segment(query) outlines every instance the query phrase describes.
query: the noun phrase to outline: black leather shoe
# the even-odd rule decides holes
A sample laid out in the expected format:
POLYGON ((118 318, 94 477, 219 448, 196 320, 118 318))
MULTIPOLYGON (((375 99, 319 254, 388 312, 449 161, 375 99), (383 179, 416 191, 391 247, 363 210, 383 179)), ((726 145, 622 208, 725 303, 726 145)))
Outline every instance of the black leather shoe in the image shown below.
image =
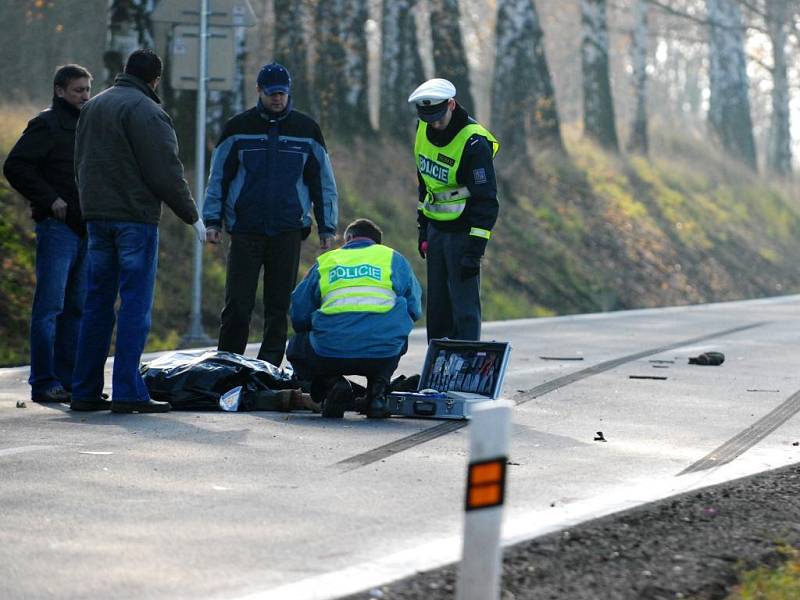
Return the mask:
POLYGON ((112 402, 106 399, 100 398, 98 399, 73 399, 70 404, 70 409, 73 411, 93 411, 110 410, 112 402))
POLYGON ((169 412, 172 408, 169 402, 163 402, 150 399, 144 402, 129 402, 112 400, 111 405, 111 411, 114 413, 161 413, 169 412))
POLYGON ((32 397, 32 401, 38 403, 64 403, 70 401, 70 393, 62 387, 53 388, 43 393, 40 393, 32 397))
POLYGON ((388 381, 381 378, 376 378, 368 382, 368 389, 366 399, 366 417, 372 419, 384 419, 391 416, 386 396, 388 391, 388 381))
POLYGON ((348 381, 341 378, 333 387, 327 395, 322 408, 322 416, 326 418, 343 418, 347 404, 352 401, 352 389, 348 381))

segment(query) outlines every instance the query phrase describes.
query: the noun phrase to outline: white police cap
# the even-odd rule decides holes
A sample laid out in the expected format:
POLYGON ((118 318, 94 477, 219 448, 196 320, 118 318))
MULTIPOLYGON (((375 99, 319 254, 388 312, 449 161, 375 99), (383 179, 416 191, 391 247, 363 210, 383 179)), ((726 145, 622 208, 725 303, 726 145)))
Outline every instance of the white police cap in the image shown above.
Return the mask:
POLYGON ((447 107, 447 101, 456 96, 456 88, 450 81, 440 78, 433 78, 423 83, 414 90, 408 98, 408 102, 416 105, 417 111, 419 118, 427 122, 431 122, 439 120, 446 113, 447 107))

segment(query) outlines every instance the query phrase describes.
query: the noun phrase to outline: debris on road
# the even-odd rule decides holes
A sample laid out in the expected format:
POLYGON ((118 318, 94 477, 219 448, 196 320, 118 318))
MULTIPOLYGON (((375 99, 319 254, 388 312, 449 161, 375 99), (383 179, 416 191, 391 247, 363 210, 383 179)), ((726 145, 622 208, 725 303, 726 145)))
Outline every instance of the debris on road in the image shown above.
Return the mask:
POLYGON ((631 379, 638 379, 661 380, 667 380, 667 376, 660 376, 638 375, 629 375, 630 380, 631 379))
POLYGON ((582 357, 567 357, 545 356, 539 356, 539 358, 543 360, 566 361, 582 361, 585 359, 582 357))
POLYGON ((777 393, 781 391, 777 389, 748 389, 745 391, 750 392, 762 392, 777 393))
POLYGON ((17 401, 16 404, 16 408, 27 408, 27 405, 25 401, 17 401))
POLYGON ((674 364, 676 360, 656 359, 652 359, 647 362, 653 363, 664 364, 674 364))
POLYGON ((593 441, 607 442, 607 439, 605 439, 602 431, 598 431, 597 430, 596 435, 593 439, 593 441))
POLYGON ((704 366, 719 366, 725 361, 725 357, 723 353, 714 351, 708 351, 710 352, 705 352, 695 357, 689 357, 689 364, 694 364, 704 366))

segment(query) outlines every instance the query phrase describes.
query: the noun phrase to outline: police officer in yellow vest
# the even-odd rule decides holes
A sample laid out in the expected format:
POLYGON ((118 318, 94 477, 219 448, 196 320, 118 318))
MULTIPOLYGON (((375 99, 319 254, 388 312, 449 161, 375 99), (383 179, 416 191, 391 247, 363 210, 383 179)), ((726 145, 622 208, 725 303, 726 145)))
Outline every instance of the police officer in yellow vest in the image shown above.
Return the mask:
POLYGON ((382 244, 382 232, 371 220, 359 219, 348 225, 344 235, 345 244, 340 248, 322 254, 303 280, 292 293, 290 315, 296 335, 289 341, 287 357, 300 381, 311 381, 312 396, 318 402, 323 401, 323 417, 342 418, 350 388, 343 375, 364 375, 368 379, 366 413, 369 418, 384 418, 389 416, 386 400, 390 379, 407 347, 407 339, 415 321, 421 317, 421 288, 408 262, 401 254, 382 244))
POLYGON ((500 145, 491 133, 469 116, 465 109, 457 103, 455 86, 448 80, 437 78, 422 83, 407 100, 416 106, 419 119, 414 150, 419 182, 418 249, 421 257, 427 260, 427 331, 429 340, 443 337, 466 340, 479 340, 481 330, 480 263, 498 215, 498 205, 493 159, 500 145))

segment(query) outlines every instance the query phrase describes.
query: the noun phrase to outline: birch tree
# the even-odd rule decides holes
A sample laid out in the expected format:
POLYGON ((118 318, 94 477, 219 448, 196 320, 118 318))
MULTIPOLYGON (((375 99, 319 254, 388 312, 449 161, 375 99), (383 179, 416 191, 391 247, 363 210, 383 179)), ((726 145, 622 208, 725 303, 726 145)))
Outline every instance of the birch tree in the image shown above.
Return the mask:
POLYGON ((458 0, 430 0, 430 15, 434 68, 435 76, 444 78, 449 80, 455 85, 459 102, 469 113, 474 114, 475 107, 471 91, 469 71, 460 25, 458 0))
POLYGON ((536 8, 531 0, 499 0, 496 41, 497 47, 495 64, 492 105, 492 128, 500 141, 506 148, 528 155, 528 141, 532 142, 535 146, 562 147, 559 119, 552 81, 544 50, 543 33, 536 8))
POLYGON ((317 37, 318 49, 316 65, 316 82, 315 91, 318 99, 320 120, 324 128, 330 128, 344 135, 352 135, 368 132, 371 128, 368 109, 367 56, 367 41, 365 28, 368 16, 367 0, 322 0, 317 7, 317 37))
POLYGON ((282 17, 275 19, 275 28, 274 33, 275 39, 274 60, 283 65, 289 70, 292 80, 291 94, 294 106, 303 111, 311 111, 311 83, 309 77, 307 48, 308 44, 307 35, 309 11, 308 3, 304 0, 274 0, 274 13, 282 17))
POLYGON ((380 129, 404 141, 409 141, 413 135, 414 109, 407 102, 408 96, 425 79, 416 36, 416 25, 413 12, 417 0, 383 0, 380 100, 380 129))
POLYGON ((705 0, 709 22, 710 46, 709 69, 710 98, 709 103, 709 123, 712 130, 719 139, 723 147, 730 155, 738 158, 753 169, 757 168, 756 153, 748 92, 748 81, 744 48, 744 36, 741 16, 738 3, 731 0, 705 0))
POLYGON ((584 121, 584 133, 593 138, 606 148, 617 151, 619 147, 615 122, 615 115, 609 77, 609 45, 606 14, 606 0, 581 0, 582 38, 581 52, 583 87, 584 121))
POLYGON ((110 0, 108 16, 107 42, 103 60, 105 70, 104 77, 105 88, 112 85, 117 74, 123 70, 124 62, 129 54, 138 48, 154 48, 153 24, 150 18, 157 4, 157 0, 110 0))
POLYGON ((792 155, 790 111, 790 92, 787 74, 787 57, 786 53, 787 37, 787 28, 790 21, 790 12, 787 0, 766 0, 766 21, 772 48, 772 73, 773 87, 771 96, 772 110, 768 141, 767 162, 768 168, 773 172, 780 175, 789 175, 792 171, 792 155))
POLYGON ((649 39, 648 30, 648 19, 649 3, 645 0, 637 0, 635 7, 631 49, 631 60, 635 99, 636 105, 628 147, 630 151, 646 155, 649 149, 648 136, 647 107, 647 63, 649 39))

